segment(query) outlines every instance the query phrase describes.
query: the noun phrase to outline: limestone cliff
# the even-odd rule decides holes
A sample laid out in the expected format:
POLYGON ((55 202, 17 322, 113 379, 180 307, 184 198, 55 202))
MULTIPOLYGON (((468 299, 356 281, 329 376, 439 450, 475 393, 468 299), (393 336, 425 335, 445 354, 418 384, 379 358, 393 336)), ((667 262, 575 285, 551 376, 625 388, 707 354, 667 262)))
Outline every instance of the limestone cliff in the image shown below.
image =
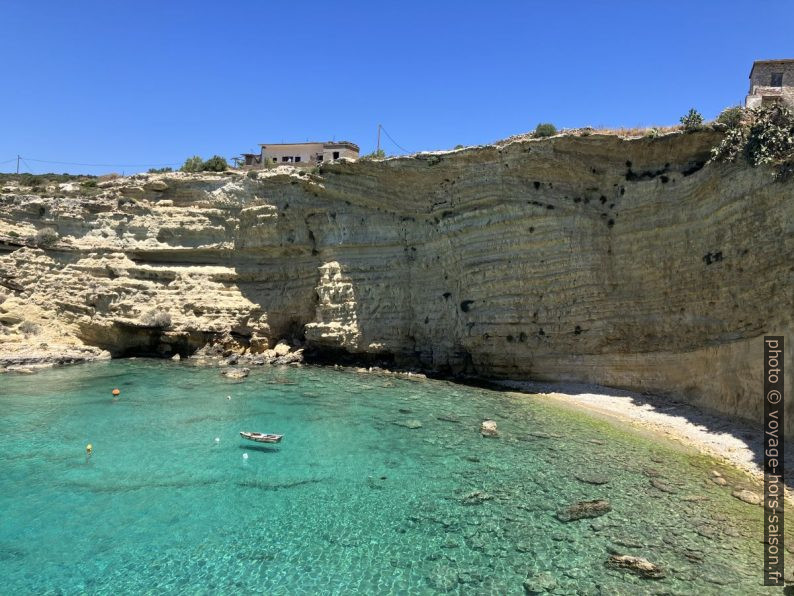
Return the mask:
POLYGON ((23 362, 29 353, 106 350, 114 354, 191 352, 226 331, 252 351, 262 351, 282 337, 301 337, 314 352, 373 354, 438 371, 515 379, 573 380, 669 394, 742 418, 761 417, 762 335, 791 334, 794 302, 794 183, 776 181, 771 171, 739 165, 704 164, 720 133, 705 131, 630 140, 608 135, 560 136, 544 140, 519 139, 496 145, 380 161, 327 164, 317 174, 283 168, 247 175, 142 175, 103 182, 93 189, 60 184, 35 194, 9 183, 0 198, 0 289, 6 296, 0 307, 0 349, 7 362, 23 362))

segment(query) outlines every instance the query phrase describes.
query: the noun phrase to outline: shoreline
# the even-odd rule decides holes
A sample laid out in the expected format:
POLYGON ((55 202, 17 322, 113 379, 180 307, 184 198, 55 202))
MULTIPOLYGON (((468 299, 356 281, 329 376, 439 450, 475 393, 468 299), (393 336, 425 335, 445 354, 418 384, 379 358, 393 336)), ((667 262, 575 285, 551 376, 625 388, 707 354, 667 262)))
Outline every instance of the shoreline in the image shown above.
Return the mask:
MULTIPOLYGON (((726 465, 744 472, 761 489, 763 484, 763 447, 761 429, 754 429, 749 422, 742 420, 732 420, 726 417, 668 397, 651 395, 587 384, 520 381, 493 381, 496 387, 521 395, 531 395, 552 400, 560 406, 612 421, 639 431, 645 431, 693 449, 726 465)), ((794 485, 787 481, 785 489, 787 501, 794 505, 794 485)), ((794 461, 794 447, 788 444, 784 454, 788 462, 794 461)))

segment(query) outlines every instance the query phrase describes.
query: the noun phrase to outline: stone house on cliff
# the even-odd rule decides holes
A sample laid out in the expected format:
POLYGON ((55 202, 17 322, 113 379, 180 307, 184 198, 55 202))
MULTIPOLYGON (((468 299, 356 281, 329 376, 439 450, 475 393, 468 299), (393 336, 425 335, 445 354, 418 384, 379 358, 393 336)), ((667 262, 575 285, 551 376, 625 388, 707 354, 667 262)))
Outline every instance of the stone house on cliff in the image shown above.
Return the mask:
POLYGON ((243 162, 241 167, 252 169, 262 168, 268 166, 283 165, 310 166, 333 161, 341 158, 354 159, 359 158, 359 147, 352 142, 341 141, 339 142, 314 142, 283 144, 260 144, 261 150, 259 154, 253 153, 242 154, 243 162))
POLYGON ((751 108, 780 102, 794 108, 794 59, 783 59, 781 60, 760 60, 754 62, 750 74, 750 89, 745 101, 745 107, 751 108))

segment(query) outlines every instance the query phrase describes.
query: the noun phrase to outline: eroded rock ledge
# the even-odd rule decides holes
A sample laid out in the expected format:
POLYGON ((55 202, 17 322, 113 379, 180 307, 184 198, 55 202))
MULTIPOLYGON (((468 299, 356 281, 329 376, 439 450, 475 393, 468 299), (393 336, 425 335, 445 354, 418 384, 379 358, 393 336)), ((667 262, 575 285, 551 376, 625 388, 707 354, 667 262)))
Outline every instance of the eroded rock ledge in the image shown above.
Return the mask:
MULTIPOLYGON (((740 165, 704 164, 719 132, 704 132, 629 140, 607 135, 530 140, 382 161, 328 164, 315 174, 283 168, 257 173, 142 175, 103 182, 93 189, 59 184, 36 194, 10 183, 0 193, 0 346, 6 364, 26 351, 87 350, 84 355, 190 354, 220 336, 233 337, 240 351, 263 353, 282 339, 298 342, 318 358, 351 354, 450 374, 463 373, 495 378, 578 381, 667 394, 738 417, 760 419, 763 334, 791 335, 794 270, 794 184, 775 181, 772 172, 740 165)), ((790 348, 786 364, 794 371, 790 348)))

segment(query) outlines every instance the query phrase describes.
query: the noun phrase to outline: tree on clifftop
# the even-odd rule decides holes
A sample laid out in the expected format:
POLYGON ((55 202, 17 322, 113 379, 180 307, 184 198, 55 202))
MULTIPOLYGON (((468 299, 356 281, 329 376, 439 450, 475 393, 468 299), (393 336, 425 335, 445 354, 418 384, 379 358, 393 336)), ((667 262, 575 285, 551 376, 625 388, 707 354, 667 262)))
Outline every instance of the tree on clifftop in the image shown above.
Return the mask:
POLYGON ((360 159, 367 159, 365 160, 374 159, 386 159, 386 152, 382 149, 377 149, 372 152, 361 157, 360 159))
POLYGON ((180 170, 184 172, 195 172, 208 171, 219 172, 227 170, 229 166, 225 158, 221 156, 216 155, 205 161, 198 155, 190 157, 186 160, 180 170))
POLYGON ((537 125, 533 136, 540 138, 549 137, 553 136, 557 134, 557 129, 553 124, 549 123, 541 123, 537 125))
POLYGON ((228 168, 228 164, 225 158, 221 156, 215 155, 209 159, 202 164, 202 171, 212 171, 217 172, 224 171, 228 168))
POLYGON ((202 171, 202 167, 204 162, 200 156, 194 155, 194 156, 187 158, 184 163, 180 170, 184 172, 197 172, 202 171))

